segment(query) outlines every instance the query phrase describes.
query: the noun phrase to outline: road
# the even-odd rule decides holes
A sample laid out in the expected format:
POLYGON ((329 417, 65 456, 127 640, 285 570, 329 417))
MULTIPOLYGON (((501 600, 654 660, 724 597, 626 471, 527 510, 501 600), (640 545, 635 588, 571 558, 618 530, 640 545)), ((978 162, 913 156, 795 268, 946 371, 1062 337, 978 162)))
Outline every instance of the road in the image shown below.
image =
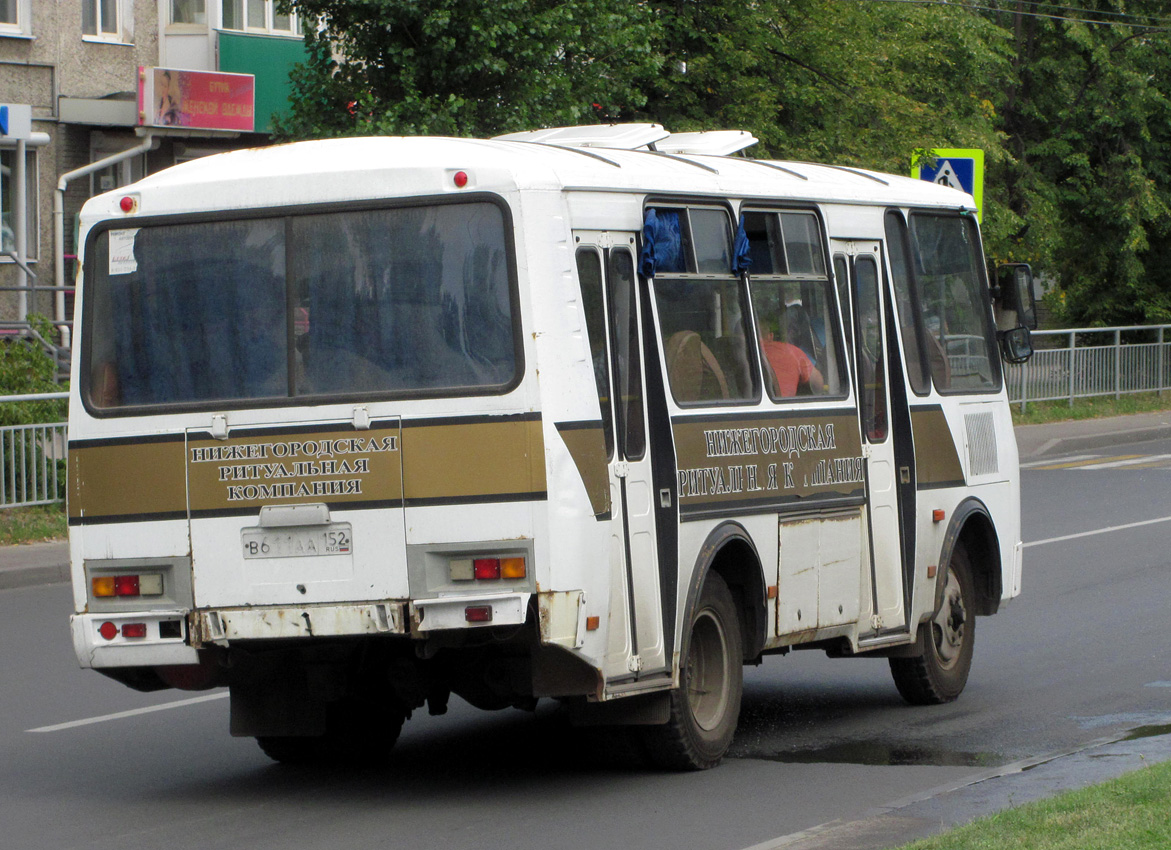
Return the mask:
POLYGON ((64 585, 0 591, 0 846, 16 848, 234 848, 435 847, 596 848, 600 846, 740 850, 833 820, 857 818, 876 807, 1024 759, 1069 749, 1136 727, 1171 727, 1171 636, 1165 602, 1171 596, 1171 441, 1138 444, 1035 464, 1023 471, 1025 594, 995 617, 979 619, 976 656, 968 689, 956 704, 914 709, 901 703, 883 660, 827 660, 821 652, 797 652, 748 669, 741 724, 729 759, 716 771, 681 775, 652 773, 618 741, 566 730, 552 711, 480 713, 453 700, 450 714, 435 719, 417 712, 389 761, 356 773, 298 771, 271 765, 252 742, 227 736, 227 700, 218 694, 137 694, 76 665, 68 637, 69 591, 64 585))

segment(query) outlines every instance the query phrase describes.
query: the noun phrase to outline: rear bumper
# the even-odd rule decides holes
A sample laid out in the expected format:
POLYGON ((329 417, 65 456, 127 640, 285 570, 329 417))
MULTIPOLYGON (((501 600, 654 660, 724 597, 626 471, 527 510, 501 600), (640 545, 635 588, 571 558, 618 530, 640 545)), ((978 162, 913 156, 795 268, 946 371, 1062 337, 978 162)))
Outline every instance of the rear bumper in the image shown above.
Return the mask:
POLYGON ((206 643, 223 644, 238 640, 258 640, 369 635, 399 635, 407 633, 403 603, 396 600, 370 603, 228 608, 195 611, 192 615, 192 643, 198 646, 206 643))
MULTIPOLYGON (((439 631, 464 630, 496 626, 523 626, 527 621, 533 594, 524 592, 436 597, 411 601, 395 600, 362 603, 295 606, 256 606, 212 609, 78 614, 70 618, 75 650, 82 667, 120 667, 198 664, 198 649, 209 644, 225 646, 235 641, 271 640, 361 636, 425 635, 439 631), (145 624, 144 637, 126 637, 122 630, 126 624, 145 624)), ((572 648, 581 647, 584 634, 584 593, 574 592, 540 594, 539 617, 542 641, 572 648)))
POLYGON ((96 668, 196 664, 198 657, 196 650, 186 642, 186 611, 174 611, 128 612, 73 615, 70 620, 73 643, 80 665, 85 668, 96 668), (145 637, 127 637, 122 633, 127 624, 145 625, 145 637), (99 630, 109 622, 116 631, 111 638, 104 637, 99 630), (168 627, 172 634, 178 629, 178 637, 161 637, 168 627))

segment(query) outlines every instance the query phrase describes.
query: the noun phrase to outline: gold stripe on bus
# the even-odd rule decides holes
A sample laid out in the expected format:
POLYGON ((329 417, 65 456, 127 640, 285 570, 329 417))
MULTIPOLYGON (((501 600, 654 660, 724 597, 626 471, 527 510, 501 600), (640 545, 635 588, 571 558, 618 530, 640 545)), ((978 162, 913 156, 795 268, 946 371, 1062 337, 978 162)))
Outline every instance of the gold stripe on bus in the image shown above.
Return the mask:
POLYGON ((470 500, 512 499, 520 497, 544 498, 546 491, 545 460, 541 421, 536 419, 502 418, 497 421, 489 419, 468 422, 448 421, 432 424, 417 421, 404 428, 402 432, 405 498, 407 504, 470 500))
POLYGON ((946 486, 962 486, 965 482, 964 473, 953 436, 941 407, 925 407, 911 409, 911 419, 914 444, 917 486, 923 488, 946 486))
POLYGON ((557 429, 577 469, 587 493, 593 513, 598 517, 610 512, 609 458, 607 454, 603 429, 600 422, 583 426, 577 423, 558 423, 557 429))
POLYGON ((729 507, 738 503, 859 497, 864 494, 865 472, 857 417, 851 412, 794 416, 770 415, 674 420, 673 429, 677 457, 679 505, 682 510, 712 507, 729 507))
POLYGON ((68 506, 70 520, 83 522, 87 519, 122 516, 171 514, 182 515, 186 513, 186 494, 184 474, 184 445, 181 439, 167 442, 144 442, 103 445, 76 445, 69 448, 68 479, 68 506))
POLYGON ((254 509, 266 505, 306 503, 386 502, 401 504, 402 495, 399 427, 362 430, 346 429, 283 433, 279 430, 224 440, 191 439, 187 448, 187 473, 191 513, 240 509, 254 509))

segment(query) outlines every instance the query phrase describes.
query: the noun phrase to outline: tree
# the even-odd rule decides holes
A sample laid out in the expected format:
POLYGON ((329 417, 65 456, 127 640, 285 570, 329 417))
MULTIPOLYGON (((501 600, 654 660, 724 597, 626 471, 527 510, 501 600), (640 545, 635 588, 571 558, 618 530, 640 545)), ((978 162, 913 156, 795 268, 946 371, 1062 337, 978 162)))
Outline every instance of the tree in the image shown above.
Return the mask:
POLYGON ((661 0, 655 4, 663 24, 666 73, 652 81, 644 116, 676 129, 740 128, 752 131, 763 142, 755 154, 869 167, 905 174, 913 148, 979 146, 997 156, 1004 143, 996 130, 993 100, 1009 74, 1010 41, 1002 29, 970 9, 833 0, 766 0, 748 5, 730 0, 661 0))
POLYGON ((1019 0, 950 0, 927 4, 870 0, 493 0, 282 0, 306 19, 324 23, 307 34, 311 59, 295 72, 293 114, 277 127, 287 137, 384 133, 492 135, 521 129, 601 121, 655 121, 675 131, 729 128, 749 130, 761 140, 753 155, 858 166, 906 174, 913 151, 940 147, 981 148, 985 153, 984 236, 991 258, 1029 262, 1061 288, 1066 323, 1171 322, 1171 172, 1165 156, 1171 136, 1171 25, 1162 0, 1086 0, 1074 7, 1019 0))
POLYGON ((321 29, 306 28, 310 60, 293 74, 292 116, 278 123, 277 132, 286 138, 372 134, 490 135, 538 127, 587 123, 643 105, 643 80, 656 72, 662 60, 655 50, 657 26, 648 6, 623 0, 585 0, 569 3, 552 0, 284 0, 285 8, 295 10, 303 20, 321 20, 321 29))
POLYGON ((1166 155, 1171 135, 1171 58, 1162 3, 1138 2, 1127 5, 1129 14, 1122 19, 1112 3, 1090 4, 1077 21, 1065 6, 1018 6, 1013 18, 1017 83, 1007 91, 1002 111, 1003 126, 1011 141, 1012 161, 988 176, 1002 189, 1003 205, 1016 223, 1030 228, 1018 245, 1003 246, 1053 275, 1062 292, 1060 319, 1069 324, 1122 324, 1171 321, 1171 270, 1165 261, 1171 254, 1171 190, 1166 155), (1054 18, 1019 14, 1022 7, 1054 18))

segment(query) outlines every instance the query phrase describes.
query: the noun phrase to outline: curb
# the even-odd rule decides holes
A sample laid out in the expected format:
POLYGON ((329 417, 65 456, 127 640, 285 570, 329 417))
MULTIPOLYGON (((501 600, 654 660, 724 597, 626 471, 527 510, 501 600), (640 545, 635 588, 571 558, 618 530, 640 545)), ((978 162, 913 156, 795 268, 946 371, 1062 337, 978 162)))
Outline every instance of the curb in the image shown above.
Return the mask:
POLYGON ((1022 462, 1047 457, 1112 447, 1122 442, 1129 443, 1145 442, 1171 438, 1171 424, 1130 430, 1123 432, 1060 436, 1053 436, 1032 446, 1027 444, 1035 441, 1021 434, 1022 428, 1040 428, 1046 426, 1026 426, 1016 429, 1020 458, 1022 462))
POLYGON ((22 567, 0 570, 0 590, 64 583, 70 581, 70 570, 67 562, 62 564, 22 567))
POLYGON ((0 546, 0 590, 64 583, 70 580, 69 549, 67 541, 52 541, 47 542, 0 546))
POLYGON ((1097 739, 1064 750, 1022 760, 903 798, 873 809, 850 821, 836 820, 758 844, 746 850, 884 850, 938 835, 972 821, 1021 805, 1104 782, 1149 765, 1171 760, 1171 734, 1161 734, 1167 726, 1145 726, 1126 729, 1112 736, 1097 739))

